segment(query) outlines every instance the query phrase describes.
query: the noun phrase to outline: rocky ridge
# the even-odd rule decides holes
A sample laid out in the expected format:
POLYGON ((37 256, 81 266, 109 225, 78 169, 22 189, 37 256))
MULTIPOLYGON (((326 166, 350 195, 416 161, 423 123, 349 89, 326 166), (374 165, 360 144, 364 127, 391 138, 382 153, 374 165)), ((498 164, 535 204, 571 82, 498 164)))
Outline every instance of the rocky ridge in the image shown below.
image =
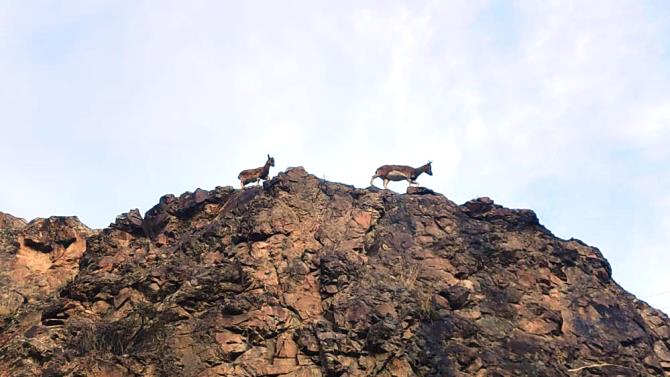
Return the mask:
POLYGON ((136 209, 121 215, 108 228, 93 232, 71 216, 25 221, 0 212, 0 283, 5 287, 0 294, 0 376, 588 376, 593 375, 670 376, 670 322, 667 316, 632 296, 613 281, 610 266, 598 250, 579 241, 558 239, 540 224, 533 211, 507 209, 484 197, 459 205, 428 189, 412 188, 404 195, 374 188, 360 189, 319 179, 299 168, 291 168, 261 186, 238 191, 228 186, 165 197, 143 216, 136 209))

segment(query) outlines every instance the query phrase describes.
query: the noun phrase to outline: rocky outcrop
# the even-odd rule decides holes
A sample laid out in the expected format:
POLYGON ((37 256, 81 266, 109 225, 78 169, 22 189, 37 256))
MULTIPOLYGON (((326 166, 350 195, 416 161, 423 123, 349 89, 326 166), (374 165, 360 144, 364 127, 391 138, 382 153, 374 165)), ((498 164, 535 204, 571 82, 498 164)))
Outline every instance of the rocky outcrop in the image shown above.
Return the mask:
MULTIPOLYGON (((88 236, 75 279, 58 289, 58 296, 39 305, 19 306, 0 336, 0 376, 505 376, 670 375, 670 322, 667 316, 627 293, 613 281, 610 266, 598 250, 579 241, 558 239, 542 226, 533 211, 506 209, 483 197, 459 206, 429 189, 412 188, 404 195, 374 188, 360 189, 319 179, 295 167, 258 187, 240 190, 224 187, 162 198, 143 218, 137 209, 121 215, 108 228, 88 236)), ((29 233, 30 224, 18 221, 3 227, 12 246, 3 245, 3 255, 15 255, 22 247, 40 253, 66 252, 80 239, 67 232, 29 233)))
POLYGON ((72 280, 78 271, 79 261, 86 248, 86 238, 94 233, 75 217, 51 217, 47 219, 38 218, 27 224, 24 220, 0 212, 0 284, 4 287, 0 293, 0 320, 9 321, 23 304, 38 304, 58 292, 68 281, 72 280))

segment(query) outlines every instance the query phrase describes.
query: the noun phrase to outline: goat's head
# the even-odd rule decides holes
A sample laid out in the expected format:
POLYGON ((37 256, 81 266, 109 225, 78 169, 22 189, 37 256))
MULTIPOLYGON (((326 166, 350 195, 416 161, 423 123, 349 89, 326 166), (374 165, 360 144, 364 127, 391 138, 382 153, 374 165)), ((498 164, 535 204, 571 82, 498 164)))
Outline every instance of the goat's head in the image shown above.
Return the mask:
POLYGON ((426 174, 431 175, 432 177, 433 173, 432 175, 432 169, 431 167, 432 161, 429 161, 426 165, 426 171, 425 169, 426 174))
POLYGON ((267 164, 270 166, 274 167, 275 165, 275 161, 273 157, 272 158, 269 154, 267 155, 268 159, 266 163, 267 164))

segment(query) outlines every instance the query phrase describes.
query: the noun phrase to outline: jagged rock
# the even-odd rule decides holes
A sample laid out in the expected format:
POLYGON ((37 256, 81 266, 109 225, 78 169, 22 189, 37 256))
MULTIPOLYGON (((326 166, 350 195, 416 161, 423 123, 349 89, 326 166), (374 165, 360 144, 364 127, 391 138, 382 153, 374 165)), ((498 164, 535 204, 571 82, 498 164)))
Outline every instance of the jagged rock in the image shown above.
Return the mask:
POLYGON ((140 236, 144 235, 143 222, 142 216, 138 209, 133 209, 126 213, 122 214, 117 217, 114 223, 110 224, 110 228, 121 230, 135 235, 140 236))
POLYGON ((0 283, 9 288, 0 293, 0 376, 442 376, 487 376, 670 375, 670 319, 627 293, 612 280, 612 270, 600 251, 577 240, 559 240, 541 225, 534 211, 508 209, 482 197, 459 206, 427 188, 409 187, 406 196, 374 188, 362 189, 318 179, 299 167, 286 170, 261 186, 237 190, 227 187, 164 196, 142 217, 137 209, 121 215, 105 230, 93 232, 73 218, 39 219, 29 223, 0 212, 0 283))
POLYGON ((449 304, 450 308, 456 310, 464 307, 469 297, 470 293, 469 289, 462 286, 453 286, 448 288, 441 291, 440 294, 446 298, 449 304))
POLYGON ((24 219, 18 218, 6 213, 0 212, 0 229, 19 229, 25 226, 28 223, 24 219))
POLYGON ((417 186, 408 186, 407 190, 406 191, 407 194, 416 195, 426 195, 430 194, 431 195, 435 195, 436 193, 432 190, 425 187, 417 186))
POLYGON ((0 284, 3 288, 0 292, 0 330, 2 326, 2 321, 10 321, 23 306, 30 304, 44 304, 70 281, 78 273, 80 259, 86 249, 86 237, 96 233, 83 224, 75 217, 51 217, 46 219, 38 218, 29 223, 6 214, 0 214, 0 233, 2 237, 0 244, 0 284))

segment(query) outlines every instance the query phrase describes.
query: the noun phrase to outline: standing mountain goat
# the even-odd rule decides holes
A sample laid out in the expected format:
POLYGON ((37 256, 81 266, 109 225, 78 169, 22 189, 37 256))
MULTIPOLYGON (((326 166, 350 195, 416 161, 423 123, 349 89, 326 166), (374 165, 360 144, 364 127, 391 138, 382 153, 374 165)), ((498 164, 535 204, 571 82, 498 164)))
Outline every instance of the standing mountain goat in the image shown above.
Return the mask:
POLYGON ((431 164, 432 160, 426 164, 418 168, 402 165, 384 165, 378 168, 375 173, 370 182, 370 185, 374 185, 373 182, 375 178, 382 178, 384 187, 386 190, 389 181, 396 181, 407 180, 410 185, 417 184, 416 180, 420 174, 425 173, 432 176, 431 164))
POLYGON ((266 180, 268 179, 270 167, 274 167, 275 163, 274 158, 269 156, 264 166, 257 168, 244 170, 239 173, 238 179, 240 179, 242 190, 246 184, 255 182, 260 186, 260 180, 266 180))

